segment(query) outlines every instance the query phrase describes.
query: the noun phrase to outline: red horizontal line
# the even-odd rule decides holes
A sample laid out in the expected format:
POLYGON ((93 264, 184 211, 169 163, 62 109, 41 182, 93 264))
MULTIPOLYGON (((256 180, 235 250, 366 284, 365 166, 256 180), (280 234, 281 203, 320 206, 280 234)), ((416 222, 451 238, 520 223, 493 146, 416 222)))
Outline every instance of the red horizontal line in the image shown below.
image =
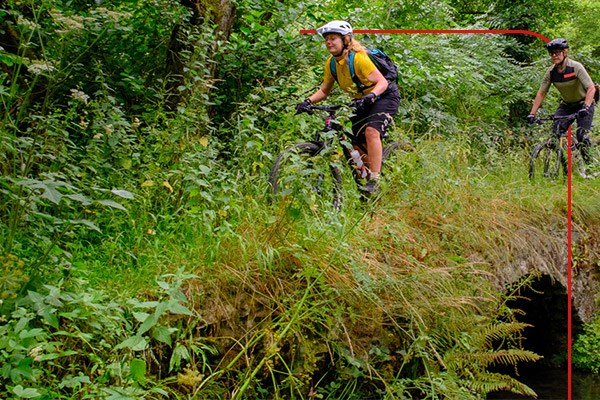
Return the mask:
MULTIPOLYGON (((475 30, 461 29, 451 29, 429 30, 391 29, 393 30, 373 29, 358 29, 353 31, 353 33, 362 34, 523 34, 537 37, 546 42, 551 40, 538 33, 526 30, 491 30, 479 29, 475 30)), ((317 33, 316 30, 300 30, 300 34, 313 34, 317 33)))

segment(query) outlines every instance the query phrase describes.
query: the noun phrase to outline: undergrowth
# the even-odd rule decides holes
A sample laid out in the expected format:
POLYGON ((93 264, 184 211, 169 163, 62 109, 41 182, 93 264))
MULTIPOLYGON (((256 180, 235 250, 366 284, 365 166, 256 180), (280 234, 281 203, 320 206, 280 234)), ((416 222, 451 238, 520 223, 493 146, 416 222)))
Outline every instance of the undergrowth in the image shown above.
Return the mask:
MULTIPOLYGON (((503 118, 527 93, 506 87, 529 87, 528 68, 508 61, 500 50, 511 43, 508 38, 393 38, 412 75, 403 85, 403 100, 392 134, 413 141, 415 151, 399 154, 387 163, 380 200, 363 203, 346 172, 344 180, 346 198, 340 213, 317 196, 272 198, 266 178, 276 155, 291 143, 310 138, 320 123, 308 116, 292 116, 294 102, 313 89, 322 71, 308 66, 322 62, 310 41, 299 38, 289 20, 321 20, 328 12, 318 3, 265 11, 259 3, 240 1, 239 29, 223 42, 207 23, 201 26, 180 3, 165 1, 161 9, 122 2, 112 11, 98 4, 69 6, 48 0, 37 2, 6 2, 0 10, 3 32, 23 41, 8 49, 0 48, 0 272, 0 397, 10 399, 214 399, 479 399, 499 389, 533 396, 531 389, 508 375, 491 372, 500 365, 516 369, 541 357, 522 347, 524 325, 516 319, 503 286, 516 278, 506 274, 514 264, 545 262, 550 269, 561 262, 567 211, 565 182, 528 182, 527 155, 534 140, 517 124, 510 124, 503 118), (163 65, 169 51, 176 51, 182 77, 163 65), (499 60, 481 65, 475 59, 491 59, 490 50, 499 60), (488 98, 488 107, 479 113, 481 98, 488 98)), ((575 215, 579 224, 598 217, 597 183, 589 181, 576 196, 575 215)), ((582 363, 596 369, 596 360, 582 359, 582 363)))
MULTIPOLYGON (((563 239, 542 226, 562 223, 562 185, 540 185, 526 197, 522 192, 528 184, 522 166, 509 160, 490 173, 468 146, 454 141, 431 141, 418 144, 415 153, 397 161, 386 178, 383 197, 376 203, 362 204, 357 196, 350 196, 341 213, 334 213, 329 204, 318 204, 299 212, 284 202, 271 203, 263 181, 242 178, 236 190, 247 195, 229 201, 230 211, 210 221, 186 207, 177 221, 168 220, 137 228, 135 209, 146 200, 133 200, 129 210, 132 229, 76 253, 69 274, 59 285, 35 285, 12 307, 10 323, 4 326, 5 384, 10 393, 95 396, 111 394, 141 398, 171 395, 177 398, 211 398, 229 395, 235 398, 375 398, 478 398, 497 389, 531 394, 531 390, 510 377, 487 372, 492 365, 515 365, 540 358, 520 347, 519 336, 524 326, 512 319, 504 306, 505 299, 493 284, 494 267, 508 264, 517 255, 505 249, 517 249, 526 257, 533 235, 547 244, 563 239), (120 257, 106 263, 106 253, 120 257), (126 252, 136 252, 134 264, 126 252), (66 370, 58 365, 73 365, 66 370)), ((4 264, 25 271, 14 258, 4 264)))

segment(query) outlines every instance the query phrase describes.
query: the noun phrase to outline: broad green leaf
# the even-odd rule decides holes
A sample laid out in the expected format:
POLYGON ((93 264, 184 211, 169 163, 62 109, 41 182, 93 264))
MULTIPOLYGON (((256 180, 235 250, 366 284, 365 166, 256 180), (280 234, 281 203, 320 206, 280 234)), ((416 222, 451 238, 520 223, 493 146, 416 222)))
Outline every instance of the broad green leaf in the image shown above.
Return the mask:
POLYGON ((129 338, 119 344, 114 348, 118 349, 125 348, 129 348, 133 350, 134 351, 139 351, 144 350, 147 346, 147 342, 145 338, 136 335, 129 338))
POLYGON ((149 313, 141 312, 133 312, 133 315, 135 319, 139 322, 143 322, 147 319, 150 314, 149 313))
POLYGON ((32 291, 28 291, 28 296, 33 303, 40 307, 43 307, 45 298, 44 296, 36 292, 32 291))
POLYGON ((96 202, 99 204, 109 207, 117 209, 124 211, 127 211, 125 207, 118 203, 114 201, 110 200, 97 200, 96 202))
POLYGON ((48 306, 46 307, 45 307, 42 314, 44 318, 45 322, 56 329, 58 329, 59 325, 59 321, 58 318, 55 313, 56 309, 49 306, 48 306))
POLYGON ((80 203, 84 205, 87 205, 92 204, 92 200, 83 195, 78 193, 79 194, 75 194, 65 195, 64 197, 69 199, 80 203))
POLYGON ((24 329, 28 324, 29 321, 31 321, 31 318, 23 317, 16 323, 14 330, 16 334, 17 333, 24 329))
POLYGON ((146 361, 142 360, 136 358, 131 361, 130 368, 130 376, 135 382, 142 383, 145 381, 146 369, 146 361))
POLYGON ((84 384, 88 384, 91 382, 89 377, 80 373, 80 375, 78 376, 68 376, 62 380, 62 382, 57 386, 61 389, 65 387, 71 388, 80 387, 84 384))
POLYGON ((26 180, 20 180, 17 184, 28 187, 32 190, 39 189, 43 190, 41 197, 45 198, 55 204, 59 204, 63 196, 57 189, 59 187, 65 187, 69 186, 67 183, 48 179, 43 181, 28 179, 26 180))
POLYGON ((171 371, 175 368, 179 369, 182 360, 186 361, 190 359, 190 355, 188 349, 180 344, 177 344, 172 354, 169 367, 169 371, 171 371))
POLYGON ((156 340, 162 343, 166 344, 170 346, 172 345, 171 334, 171 330, 168 328, 164 326, 157 326, 152 329, 152 337, 156 340))
POLYGON ((134 195, 130 192, 125 190, 119 190, 115 189, 110 191, 112 192, 112 193, 120 197, 127 199, 134 199, 134 195))
POLYGON ((177 301, 175 300, 171 300, 168 305, 168 309, 171 313, 175 314, 188 315, 193 315, 192 311, 191 311, 186 307, 181 304, 177 301))
POLYGON ((167 282, 159 280, 157 283, 161 288, 167 291, 171 288, 171 285, 167 282))
POLYGON ((81 220, 71 220, 70 222, 75 225, 82 225, 86 226, 95 231, 100 232, 102 231, 91 221, 83 219, 79 219, 81 220))
POLYGON ((18 385, 13 388, 13 393, 19 397, 20 398, 27 398, 27 399, 41 396, 41 394, 37 389, 33 388, 23 388, 23 386, 19 385, 18 385))
POLYGON ((44 330, 40 328, 33 328, 35 329, 27 330, 22 330, 19 334, 19 338, 23 339, 35 337, 43 334, 44 330))
POLYGON ((4 63, 5 64, 9 67, 10 67, 14 64, 19 64, 23 62, 23 58, 16 55, 2 51, 0 51, 0 62, 4 63))
POLYGON ((137 335, 141 335, 148 331, 149 330, 154 326, 156 325, 160 316, 155 313, 150 315, 149 315, 142 324, 138 330, 137 335))

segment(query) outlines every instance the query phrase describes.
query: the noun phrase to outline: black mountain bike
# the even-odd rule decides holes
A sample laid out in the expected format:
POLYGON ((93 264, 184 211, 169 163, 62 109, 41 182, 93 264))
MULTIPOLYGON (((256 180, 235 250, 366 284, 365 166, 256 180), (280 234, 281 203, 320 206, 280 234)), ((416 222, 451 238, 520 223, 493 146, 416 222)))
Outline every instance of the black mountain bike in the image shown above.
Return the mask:
MULTIPOLYGON (((278 155, 270 172, 269 183, 274 194, 279 197, 292 196, 314 204, 315 197, 328 198, 335 210, 340 210, 343 200, 343 165, 350 166, 354 180, 359 190, 363 187, 368 177, 368 172, 354 161, 351 154, 353 148, 350 141, 354 136, 335 120, 336 113, 344 106, 339 105, 311 106, 310 115, 317 110, 325 113, 324 129, 316 131, 313 141, 293 144, 278 155)), ((382 164, 394 153, 398 151, 411 151, 413 146, 408 143, 393 142, 383 147, 382 164)), ((361 150, 367 153, 365 146, 361 146, 361 150)))
MULTIPOLYGON (((561 178, 566 179, 568 172, 568 144, 566 133, 562 135, 557 123, 550 136, 545 140, 535 146, 530 156, 529 177, 533 181, 542 178, 554 180, 561 178)), ((576 135, 573 134, 571 146, 572 154, 572 168, 583 178, 590 179, 594 178, 600 174, 600 148, 598 139, 592 139, 591 144, 587 146, 577 141, 576 135)), ((567 120, 570 124, 576 119, 577 113, 564 116, 553 116, 535 119, 537 123, 541 124, 547 121, 567 120)))

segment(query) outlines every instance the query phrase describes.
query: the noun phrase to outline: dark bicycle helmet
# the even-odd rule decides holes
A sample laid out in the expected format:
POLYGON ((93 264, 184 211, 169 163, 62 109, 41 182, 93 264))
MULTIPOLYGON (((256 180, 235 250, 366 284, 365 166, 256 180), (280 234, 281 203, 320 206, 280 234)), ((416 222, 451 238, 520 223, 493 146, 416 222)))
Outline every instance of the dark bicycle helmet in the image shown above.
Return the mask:
POLYGON ((564 50, 569 48, 569 46, 567 40, 562 38, 557 38, 547 43, 546 46, 548 52, 551 52, 559 50, 564 50))

